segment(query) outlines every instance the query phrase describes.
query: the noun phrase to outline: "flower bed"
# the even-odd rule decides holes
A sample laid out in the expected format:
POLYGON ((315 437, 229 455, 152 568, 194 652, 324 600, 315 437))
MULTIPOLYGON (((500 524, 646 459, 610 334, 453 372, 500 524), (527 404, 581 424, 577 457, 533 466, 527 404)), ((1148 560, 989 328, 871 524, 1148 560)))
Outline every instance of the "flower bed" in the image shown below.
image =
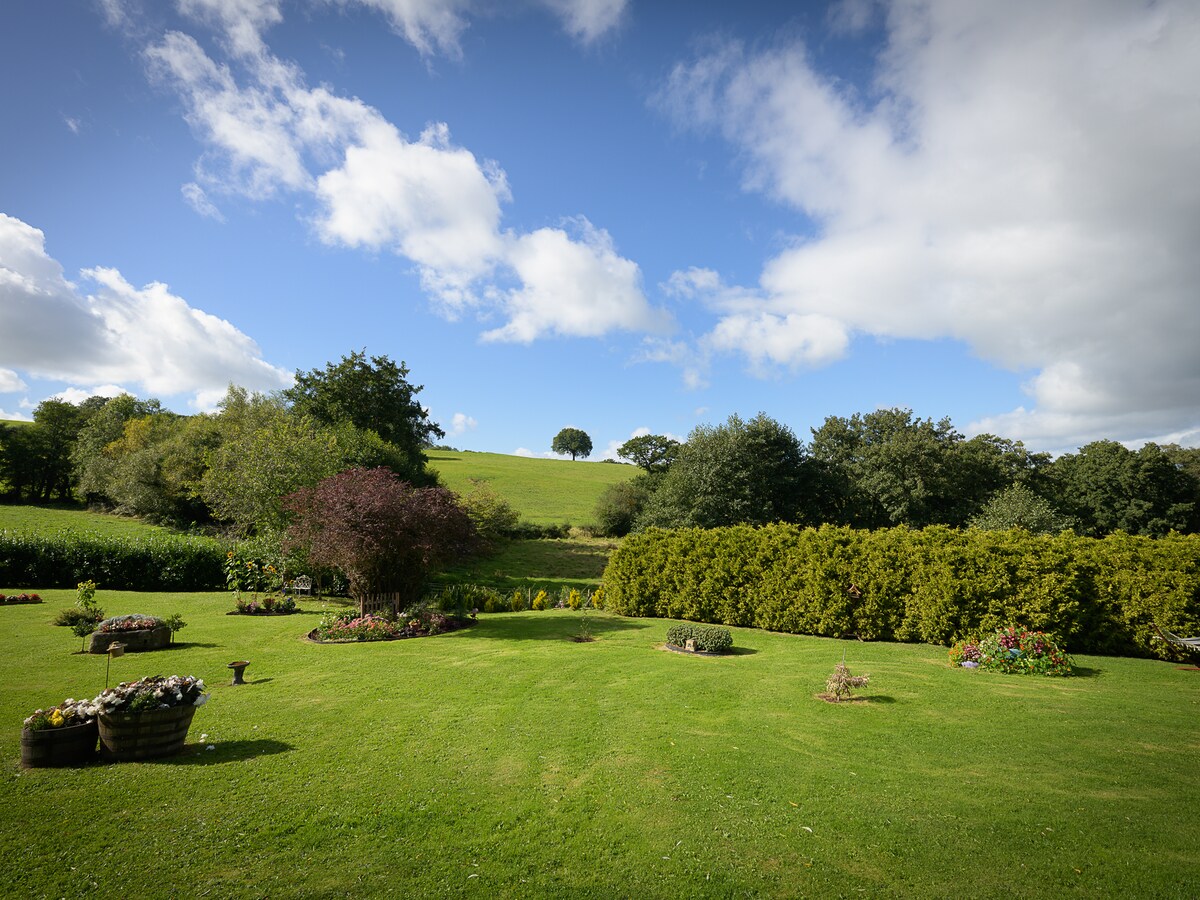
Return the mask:
POLYGON ((309 640, 320 643, 347 643, 381 641, 430 636, 463 628, 474 624, 474 620, 460 618, 435 611, 422 609, 397 618, 370 614, 363 616, 351 611, 326 614, 319 625, 308 634, 309 640))
POLYGON ((24 720, 21 736, 21 765, 32 768, 86 765, 95 758, 98 734, 94 701, 67 699, 63 703, 45 710, 39 709, 24 720))
POLYGON ((91 636, 88 652, 95 654, 106 653, 112 643, 121 643, 129 653, 160 649, 167 646, 171 637, 171 628, 165 621, 156 617, 138 614, 130 614, 108 618, 100 622, 91 636))
POLYGON ((0 594, 0 605, 10 605, 25 604, 42 603, 43 601, 37 593, 22 593, 18 595, 8 595, 0 594))
POLYGON ((226 614, 231 615, 289 615, 299 611, 294 598, 290 596, 266 596, 260 599, 254 598, 247 600, 240 597, 235 598, 235 609, 226 614))
POLYGON ((967 668, 978 668, 1010 674, 1029 674, 1053 676, 1068 676, 1072 674, 1073 661, 1052 636, 1039 631, 1029 631, 1009 626, 979 640, 967 640, 956 643, 949 651, 949 658, 952 664, 967 668))

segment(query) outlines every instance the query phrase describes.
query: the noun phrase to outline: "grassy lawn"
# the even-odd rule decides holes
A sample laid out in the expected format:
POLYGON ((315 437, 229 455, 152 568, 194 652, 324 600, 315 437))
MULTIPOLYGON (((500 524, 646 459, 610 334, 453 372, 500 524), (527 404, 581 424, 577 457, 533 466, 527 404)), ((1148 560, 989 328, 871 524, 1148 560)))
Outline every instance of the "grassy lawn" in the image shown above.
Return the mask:
POLYGON ((594 521, 594 506, 606 486, 631 479, 638 471, 634 466, 578 461, 527 458, 493 453, 432 451, 428 453, 429 467, 437 471, 445 486, 459 493, 470 492, 472 478, 485 481, 520 513, 522 518, 535 524, 556 524, 566 522, 579 526, 594 521))
POLYGON ((13 504, 0 504, 0 530, 9 530, 40 534, 52 534, 61 530, 91 531, 117 537, 148 537, 169 532, 168 530, 133 518, 92 512, 76 509, 13 504))
POLYGON ((196 674, 208 681, 213 699, 197 712, 185 754, 158 762, 22 771, 18 766, 20 721, 31 709, 103 688, 105 657, 77 655, 78 640, 47 623, 74 593, 46 590, 47 604, 0 608, 0 841, 5 849, 0 897, 134 896, 799 897, 1191 897, 1200 893, 1197 756, 1200 751, 1200 674, 1157 661, 1083 657, 1081 678, 1035 680, 950 669, 940 646, 853 643, 735 629, 736 656, 697 659, 658 651, 668 623, 593 614, 594 643, 574 643, 580 615, 564 611, 485 615, 474 629, 437 637, 373 645, 315 646, 301 638, 316 621, 317 604, 290 618, 227 617, 227 594, 99 594, 107 612, 183 613, 188 623, 174 649, 113 660, 113 680, 162 673, 196 674), (813 698, 844 651, 852 671, 873 675, 862 704, 833 706, 813 698), (226 662, 249 658, 246 686, 232 687, 226 662))
POLYGON ((518 540, 503 543, 493 553, 470 560, 449 570, 437 580, 442 583, 471 582, 491 586, 503 591, 520 587, 545 586, 561 587, 598 586, 611 553, 619 543, 615 540, 584 537, 575 537, 570 539, 518 540))

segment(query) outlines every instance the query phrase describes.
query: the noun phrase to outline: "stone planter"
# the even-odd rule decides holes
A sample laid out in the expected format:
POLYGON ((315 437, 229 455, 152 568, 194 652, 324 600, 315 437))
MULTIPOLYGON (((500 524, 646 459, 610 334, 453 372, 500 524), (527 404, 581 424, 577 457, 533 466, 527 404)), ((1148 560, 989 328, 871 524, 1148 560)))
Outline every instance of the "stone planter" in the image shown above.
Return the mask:
POLYGON ((88 651, 93 654, 103 654, 108 652, 109 645, 113 643, 121 643, 125 645, 125 652, 139 652, 160 649, 169 645, 171 637, 171 629, 165 624, 152 629, 108 632, 96 632, 91 635, 88 651))
POLYGON ((122 712, 100 715, 98 720, 102 759, 113 761, 134 761, 172 756, 182 751, 196 708, 193 704, 141 712, 122 712))
POLYGON ((21 729, 21 765, 31 768, 46 767, 81 766, 95 760, 98 735, 98 726, 95 720, 87 723, 35 730, 21 729))

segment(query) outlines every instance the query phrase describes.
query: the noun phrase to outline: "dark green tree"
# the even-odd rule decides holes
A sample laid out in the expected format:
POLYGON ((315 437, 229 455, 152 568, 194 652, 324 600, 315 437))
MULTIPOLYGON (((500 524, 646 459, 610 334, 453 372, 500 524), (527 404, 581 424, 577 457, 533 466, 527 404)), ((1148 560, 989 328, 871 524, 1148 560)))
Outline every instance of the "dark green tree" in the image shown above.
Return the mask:
POLYGON ((612 484, 605 488, 598 499, 594 514, 598 532, 604 536, 619 537, 630 534, 662 476, 654 474, 640 473, 631 480, 612 484))
POLYGON ((1160 536, 1172 530, 1185 531, 1196 521, 1196 487, 1186 470, 1173 460, 1171 454, 1152 442, 1133 452, 1116 441, 1101 440, 1088 444, 1076 454, 1065 454, 1054 461, 1051 473, 1055 488, 1057 505, 1079 519, 1082 533, 1091 536, 1103 536, 1118 530, 1132 534, 1160 536))
POLYGON ((397 447, 409 462, 397 473, 416 484, 430 481, 424 474, 424 448, 445 434, 415 398, 423 388, 408 381, 409 370, 404 362, 397 364, 385 355, 366 358, 365 350, 344 356, 338 363, 328 363, 325 368, 307 372, 297 371, 295 384, 281 393, 295 412, 327 426, 349 423, 362 430, 372 431, 385 441, 397 447))
POLYGON ((116 473, 117 459, 108 449, 124 437, 125 424, 133 419, 164 414, 158 399, 141 400, 125 393, 106 400, 102 405, 91 400, 85 402, 84 408, 92 410, 71 451, 71 459, 80 490, 88 502, 115 502, 109 492, 116 473))
POLYGON ((570 454, 573 461, 580 456, 585 458, 589 456, 593 448, 591 438, 583 431, 576 428, 568 427, 562 429, 553 439, 551 448, 554 453, 561 454, 570 454))
POLYGON ((803 446, 790 429, 761 413, 747 423, 734 414, 724 425, 696 427, 681 447, 677 459, 662 477, 659 487, 648 500, 637 527, 716 527, 743 523, 762 524, 778 521, 808 523, 814 520, 812 472, 803 446))
POLYGON ((666 436, 650 434, 634 437, 624 443, 617 451, 618 456, 631 462, 649 473, 666 471, 678 456, 680 442, 666 436))

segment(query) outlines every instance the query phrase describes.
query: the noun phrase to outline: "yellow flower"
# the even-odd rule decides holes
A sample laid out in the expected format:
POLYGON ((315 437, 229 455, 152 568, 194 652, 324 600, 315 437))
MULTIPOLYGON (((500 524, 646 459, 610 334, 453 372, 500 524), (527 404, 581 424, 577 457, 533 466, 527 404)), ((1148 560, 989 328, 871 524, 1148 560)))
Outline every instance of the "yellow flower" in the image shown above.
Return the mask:
POLYGON ((65 719, 61 711, 55 708, 50 714, 48 718, 49 724, 53 727, 60 727, 64 724, 65 719))

